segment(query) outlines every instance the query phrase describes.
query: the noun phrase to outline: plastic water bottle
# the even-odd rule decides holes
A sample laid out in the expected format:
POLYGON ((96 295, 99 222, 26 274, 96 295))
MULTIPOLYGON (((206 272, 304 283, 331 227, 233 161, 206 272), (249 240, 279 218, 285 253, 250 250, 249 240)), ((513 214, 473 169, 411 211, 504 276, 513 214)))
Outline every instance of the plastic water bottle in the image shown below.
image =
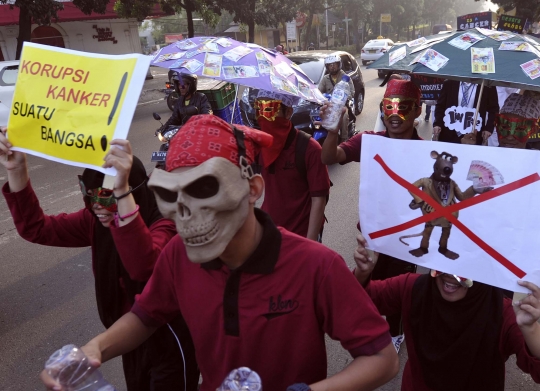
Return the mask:
POLYGON ((76 391, 80 390, 89 391, 116 391, 116 389, 105 380, 98 369, 90 366, 87 358, 83 352, 74 345, 66 345, 52 354, 45 364, 45 368, 50 376, 62 385, 63 388, 68 391, 76 391))
POLYGON ((349 86, 350 76, 344 75, 341 81, 335 85, 328 107, 325 113, 325 118, 322 122, 322 126, 327 129, 338 129, 339 121, 341 117, 341 109, 345 106, 348 99, 350 95, 350 90, 349 86))
POLYGON ((261 391, 262 387, 261 380, 258 374, 254 371, 246 367, 241 367, 230 372, 221 385, 216 391, 261 391))

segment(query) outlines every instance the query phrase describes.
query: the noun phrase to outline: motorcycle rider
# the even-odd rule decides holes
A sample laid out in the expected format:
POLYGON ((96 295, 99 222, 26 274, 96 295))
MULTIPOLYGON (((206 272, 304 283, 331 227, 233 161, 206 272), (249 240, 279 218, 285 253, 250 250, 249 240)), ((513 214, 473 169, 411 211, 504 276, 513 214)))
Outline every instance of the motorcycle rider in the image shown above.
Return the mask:
MULTIPOLYGON (((318 88, 323 94, 332 94, 335 85, 342 80, 343 76, 347 75, 342 69, 341 60, 339 54, 332 54, 327 56, 324 61, 327 72, 320 81, 318 88)), ((347 115, 344 116, 341 129, 341 138, 343 142, 348 139, 348 128, 349 118, 355 121, 356 118, 350 106, 349 105, 347 115)), ((355 95, 355 90, 354 85, 351 79, 349 79, 350 99, 352 99, 355 95)))
POLYGON ((288 52, 287 49, 286 51, 283 45, 279 44, 275 47, 275 50, 280 53, 285 55, 289 53, 288 52))
POLYGON ((196 74, 190 74, 176 73, 171 79, 174 85, 175 89, 179 96, 174 108, 173 113, 169 119, 164 125, 164 129, 171 125, 183 125, 192 115, 203 114, 213 114, 212 111, 211 106, 205 94, 197 92, 197 85, 198 79, 196 74))

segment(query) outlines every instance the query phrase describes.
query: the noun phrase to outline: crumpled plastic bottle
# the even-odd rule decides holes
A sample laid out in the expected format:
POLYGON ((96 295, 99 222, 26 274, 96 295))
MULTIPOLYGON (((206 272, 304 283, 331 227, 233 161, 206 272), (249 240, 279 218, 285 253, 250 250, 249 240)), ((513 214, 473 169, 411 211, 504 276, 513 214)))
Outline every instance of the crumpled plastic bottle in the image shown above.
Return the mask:
POLYGON ((76 391, 80 390, 89 391, 116 391, 116 389, 105 380, 99 370, 89 365, 88 359, 82 351, 74 345, 70 344, 63 347, 52 354, 45 364, 45 368, 50 376, 60 383, 66 391, 76 391))
POLYGON ((245 367, 241 367, 230 372, 221 385, 216 391, 262 391, 262 383, 260 378, 258 374, 254 371, 249 368, 245 367))

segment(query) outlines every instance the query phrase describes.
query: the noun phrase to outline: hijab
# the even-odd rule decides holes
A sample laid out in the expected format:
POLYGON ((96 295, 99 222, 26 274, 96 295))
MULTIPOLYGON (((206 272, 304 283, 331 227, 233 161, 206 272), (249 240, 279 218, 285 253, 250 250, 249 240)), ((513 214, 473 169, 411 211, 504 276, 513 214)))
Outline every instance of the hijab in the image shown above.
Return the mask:
MULTIPOLYGON (((120 286, 120 279, 122 279, 129 303, 133 305, 135 295, 141 293, 147 282, 133 281, 124 267, 118 252, 112 235, 109 228, 103 226, 96 218, 94 223, 93 234, 93 246, 96 296, 98 310, 100 318, 104 326, 108 328, 124 314, 125 292, 120 286)), ((158 209, 153 192, 145 184, 132 192, 135 201, 139 206, 139 213, 148 228, 156 221, 163 218, 158 209)), ((144 165, 138 158, 134 156, 133 162, 128 181, 130 187, 135 188, 148 179, 144 165)), ((81 178, 88 189, 100 188, 103 182, 104 174, 91 169, 85 169, 81 178)), ((85 198, 85 204, 89 207, 89 200, 85 198)), ((91 208, 90 211, 95 215, 91 208)))
POLYGON ((465 391, 489 390, 498 391, 504 390, 504 361, 499 351, 499 342, 502 323, 503 295, 501 290, 475 281, 463 299, 455 302, 449 302, 442 297, 436 283, 436 279, 427 274, 419 277, 414 284, 412 294, 411 323, 414 345, 422 371, 424 381, 429 388, 436 391, 453 391, 457 389, 465 391))

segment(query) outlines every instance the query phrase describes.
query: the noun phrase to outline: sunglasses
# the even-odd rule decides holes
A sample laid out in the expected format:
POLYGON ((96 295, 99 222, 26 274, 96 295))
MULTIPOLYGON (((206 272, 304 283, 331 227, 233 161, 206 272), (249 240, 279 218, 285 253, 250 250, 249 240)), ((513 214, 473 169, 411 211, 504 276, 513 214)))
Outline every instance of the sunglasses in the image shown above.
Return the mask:
POLYGON ((92 206, 97 203, 106 209, 112 212, 117 212, 117 204, 116 200, 113 196, 113 190, 99 187, 94 189, 88 189, 85 184, 83 180, 81 175, 78 175, 79 183, 80 188, 83 196, 88 197, 90 202, 92 206))

